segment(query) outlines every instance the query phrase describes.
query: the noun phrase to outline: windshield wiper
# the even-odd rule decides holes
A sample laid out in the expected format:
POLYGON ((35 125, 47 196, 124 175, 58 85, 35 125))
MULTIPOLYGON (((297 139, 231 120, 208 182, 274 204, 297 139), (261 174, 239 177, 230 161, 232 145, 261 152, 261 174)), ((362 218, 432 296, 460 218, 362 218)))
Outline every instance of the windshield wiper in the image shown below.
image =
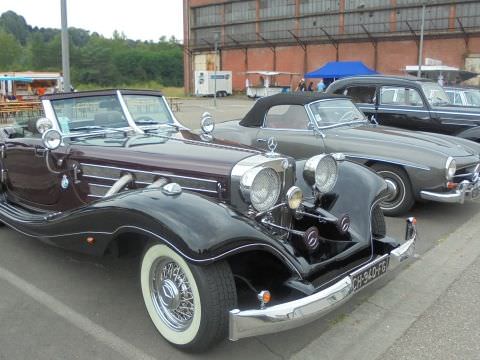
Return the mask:
POLYGON ((142 130, 147 131, 152 131, 157 130, 162 127, 167 127, 174 128, 177 132, 180 128, 177 124, 167 123, 160 123, 155 121, 147 120, 144 123, 143 119, 139 124, 136 120, 135 122, 136 124, 141 126, 145 126, 145 128, 142 127, 142 130))
POLYGON ((140 125, 154 125, 161 124, 157 121, 153 120, 139 119, 140 120, 135 120, 135 124, 140 125))
POLYGON ((85 137, 89 137, 99 135, 103 135, 107 133, 112 133, 110 132, 117 133, 127 134, 132 131, 134 131, 130 128, 113 128, 96 125, 89 126, 82 126, 69 129, 70 132, 74 132, 68 136, 72 138, 85 137))

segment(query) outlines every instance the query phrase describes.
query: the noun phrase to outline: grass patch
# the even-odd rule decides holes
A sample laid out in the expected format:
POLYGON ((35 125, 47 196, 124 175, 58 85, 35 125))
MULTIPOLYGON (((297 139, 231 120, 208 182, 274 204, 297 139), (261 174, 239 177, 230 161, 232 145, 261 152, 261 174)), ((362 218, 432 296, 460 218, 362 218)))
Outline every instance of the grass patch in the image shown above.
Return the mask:
POLYGON ((165 96, 170 97, 185 97, 183 87, 167 87, 157 82, 153 81, 145 82, 130 84, 121 84, 114 86, 101 86, 94 84, 78 84, 75 90, 82 91, 94 90, 111 89, 113 88, 118 89, 135 89, 158 90, 162 91, 165 96))

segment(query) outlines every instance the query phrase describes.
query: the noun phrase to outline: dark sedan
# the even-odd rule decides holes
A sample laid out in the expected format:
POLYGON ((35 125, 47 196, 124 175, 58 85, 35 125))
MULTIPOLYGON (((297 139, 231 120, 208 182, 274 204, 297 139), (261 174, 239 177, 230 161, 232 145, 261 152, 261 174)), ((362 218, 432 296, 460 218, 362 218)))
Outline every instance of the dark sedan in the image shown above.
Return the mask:
POLYGON ((436 83, 426 79, 375 75, 373 76, 356 76, 337 80, 328 87, 326 92, 332 94, 341 94, 350 97, 367 116, 382 125, 391 126, 412 130, 417 130, 452 135, 475 141, 480 143, 480 108, 453 106, 449 98, 442 87, 436 83))
POLYGON ((374 170, 385 179, 391 190, 390 196, 381 203, 382 208, 387 215, 396 215, 406 212, 416 200, 463 203, 465 199, 478 196, 478 182, 480 145, 472 141, 445 135, 409 131, 376 125, 369 122, 361 111, 346 97, 337 95, 299 93, 295 94, 279 94, 258 100, 248 114, 240 121, 232 121, 219 124, 214 132, 214 137, 238 141, 247 145, 265 147, 270 138, 274 138, 278 143, 278 151, 300 159, 324 152, 329 153, 342 152, 349 159, 367 166, 374 170))

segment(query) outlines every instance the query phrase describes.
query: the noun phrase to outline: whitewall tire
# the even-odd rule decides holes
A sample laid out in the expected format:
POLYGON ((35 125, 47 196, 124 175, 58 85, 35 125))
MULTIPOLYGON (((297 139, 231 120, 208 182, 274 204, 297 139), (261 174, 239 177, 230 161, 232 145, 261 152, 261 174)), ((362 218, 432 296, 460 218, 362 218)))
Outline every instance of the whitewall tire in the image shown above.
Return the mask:
POLYGON ((162 244, 153 244, 145 251, 141 264, 141 287, 146 309, 153 323, 162 336, 175 346, 192 351, 203 351, 226 336, 228 325, 228 312, 236 306, 236 291, 232 273, 227 262, 216 263, 206 266, 198 266, 189 264, 179 255, 167 246, 162 244))

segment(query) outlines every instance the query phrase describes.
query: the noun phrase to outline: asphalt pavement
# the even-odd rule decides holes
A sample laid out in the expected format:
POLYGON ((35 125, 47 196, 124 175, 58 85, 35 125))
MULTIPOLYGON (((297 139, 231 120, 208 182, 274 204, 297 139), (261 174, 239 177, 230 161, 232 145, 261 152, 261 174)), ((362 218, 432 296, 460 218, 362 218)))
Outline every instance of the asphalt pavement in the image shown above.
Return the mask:
MULTIPOLYGON (((480 229, 480 203, 452 205, 430 203, 416 206, 410 213, 418 218, 420 237, 414 261, 382 279, 360 293, 350 301, 325 317, 301 328, 277 334, 246 339, 235 342, 226 341, 205 354, 195 355, 179 352, 161 338, 149 319, 144 307, 139 285, 139 259, 94 258, 73 253, 44 244, 33 238, 26 237, 7 228, 0 228, 0 360, 50 359, 282 359, 479 359, 479 317, 478 310, 479 300, 480 246, 477 235, 480 229)), ((254 103, 249 100, 222 99, 221 112, 213 114, 223 119, 239 117, 254 103)), ((210 99, 201 99, 192 104, 185 100, 178 115, 191 123, 194 128, 196 113, 211 107, 210 99)), ((399 238, 404 236, 404 218, 387 218, 389 234, 399 238)))

